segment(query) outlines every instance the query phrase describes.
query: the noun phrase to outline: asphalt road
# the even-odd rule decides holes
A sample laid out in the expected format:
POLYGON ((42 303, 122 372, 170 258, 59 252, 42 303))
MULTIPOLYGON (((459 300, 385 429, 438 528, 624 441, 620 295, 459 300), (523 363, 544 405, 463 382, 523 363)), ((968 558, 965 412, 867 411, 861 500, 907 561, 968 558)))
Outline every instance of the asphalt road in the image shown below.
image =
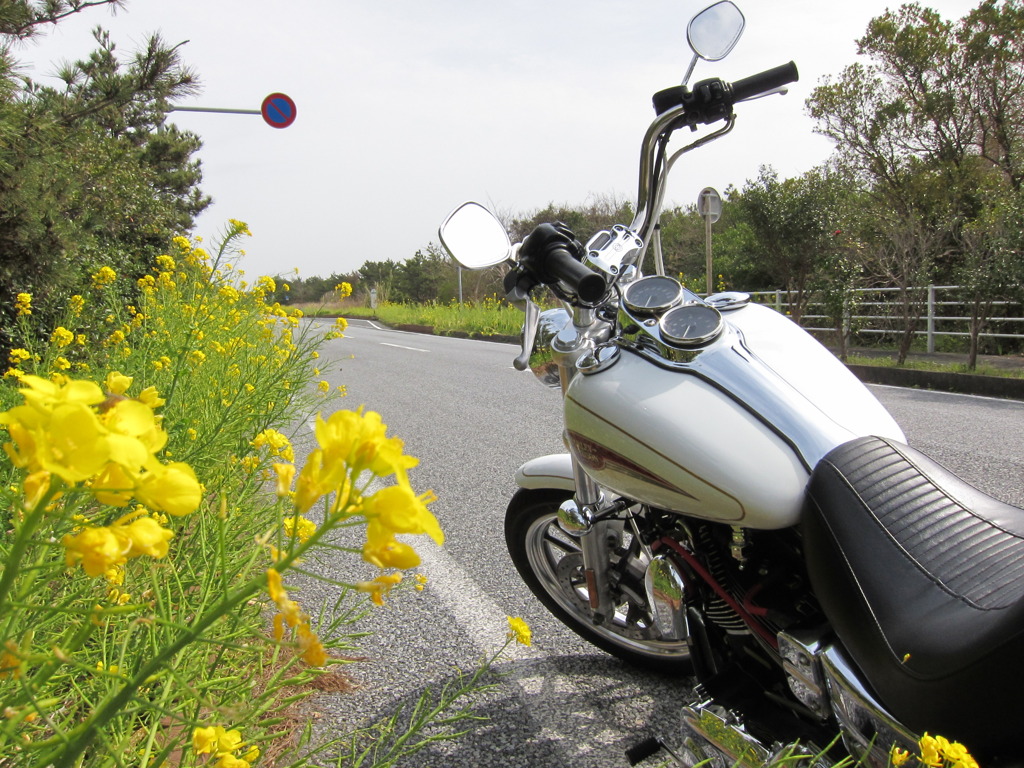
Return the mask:
MULTIPOLYGON (((342 407, 366 406, 381 413, 390 430, 405 441, 406 452, 422 460, 410 474, 416 490, 433 489, 439 498, 431 507, 447 533, 444 547, 416 541, 429 582, 424 592, 400 591, 359 626, 374 633, 359 642, 366 659, 348 669, 359 686, 353 693, 318 695, 309 711, 321 736, 335 735, 390 714, 400 705, 408 710, 428 688, 434 691, 457 679, 459 670, 470 671, 505 642, 507 616, 522 616, 533 628, 533 647, 511 647, 496 665, 495 687, 471 702, 482 719, 459 741, 431 745, 401 766, 553 766, 577 768, 626 765, 624 750, 651 733, 676 742, 677 712, 690 696, 685 681, 636 671, 582 642, 538 605, 518 578, 504 548, 502 526, 505 504, 514 490, 513 473, 521 463, 539 454, 561 452, 559 395, 510 365, 518 349, 512 345, 411 334, 375 328, 366 321, 353 321, 345 338, 328 342, 321 358, 339 363, 342 369, 328 376, 332 384, 345 384, 349 394, 342 407)), ((1024 403, 882 387, 872 388, 906 430, 909 442, 991 494, 1024 507, 1024 403)), ((309 567, 337 579, 366 579, 373 571, 351 554, 338 554, 309 567)), ((333 604, 338 588, 314 581, 304 586, 302 600, 308 607, 333 604)))

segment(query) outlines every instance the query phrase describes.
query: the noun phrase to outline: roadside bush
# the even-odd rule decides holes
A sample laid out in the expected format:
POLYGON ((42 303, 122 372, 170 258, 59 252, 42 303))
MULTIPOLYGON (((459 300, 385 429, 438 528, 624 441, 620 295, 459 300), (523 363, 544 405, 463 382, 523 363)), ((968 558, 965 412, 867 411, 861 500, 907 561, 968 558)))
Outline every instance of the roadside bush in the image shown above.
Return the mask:
POLYGON ((31 293, 17 294, 17 324, 0 394, 0 425, 6 432, 0 464, 0 697, 0 752, 7 766, 207 764, 245 768, 264 755, 294 748, 292 759, 301 761, 304 737, 282 739, 289 708, 313 690, 309 684, 351 658, 351 624, 368 598, 377 603, 420 561, 414 549, 394 535, 425 533, 440 542, 444 536, 427 506, 433 496, 413 492, 407 472, 416 464, 373 412, 338 411, 316 422, 317 445, 302 468, 296 467, 291 442, 282 430, 339 394, 315 382, 317 347, 346 326, 341 319, 326 334, 266 298, 275 290, 269 277, 248 286, 223 263, 248 228, 232 220, 214 257, 183 237, 138 281, 139 305, 123 305, 116 271, 105 266, 94 272, 89 292, 69 297, 61 324, 45 329, 34 324, 31 293), (338 602, 317 618, 290 596, 285 580, 304 558, 323 547, 349 549, 380 570, 378 578, 339 586, 338 602), (365 544, 345 546, 336 532, 354 526, 365 532, 365 544), (322 507, 319 523, 304 515, 322 507))

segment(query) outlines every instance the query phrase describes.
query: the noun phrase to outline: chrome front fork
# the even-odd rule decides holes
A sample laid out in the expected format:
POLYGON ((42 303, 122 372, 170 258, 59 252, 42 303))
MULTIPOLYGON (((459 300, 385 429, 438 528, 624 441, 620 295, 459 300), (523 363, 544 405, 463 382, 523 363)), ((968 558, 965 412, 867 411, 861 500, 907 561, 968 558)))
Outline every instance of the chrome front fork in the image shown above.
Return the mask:
MULTIPOLYGON (((589 601, 595 625, 614 619, 616 605, 609 585, 608 572, 611 548, 618 544, 618 532, 614 523, 600 521, 599 514, 605 501, 598 485, 584 470, 570 446, 570 452, 575 489, 574 499, 565 502, 558 513, 561 527, 579 540, 589 601)), ((577 369, 576 362, 585 353, 594 348, 594 342, 589 333, 596 328, 592 310, 574 308, 574 322, 553 340, 552 348, 559 368, 563 397, 577 369)))
POLYGON ((595 624, 601 624, 615 616, 615 604, 609 587, 608 570, 611 549, 617 545, 619 534, 615 524, 596 520, 601 510, 603 499, 596 484, 579 469, 578 463, 573 456, 573 466, 576 477, 576 496, 562 504, 557 515, 560 527, 579 541, 581 549, 589 602, 595 624))

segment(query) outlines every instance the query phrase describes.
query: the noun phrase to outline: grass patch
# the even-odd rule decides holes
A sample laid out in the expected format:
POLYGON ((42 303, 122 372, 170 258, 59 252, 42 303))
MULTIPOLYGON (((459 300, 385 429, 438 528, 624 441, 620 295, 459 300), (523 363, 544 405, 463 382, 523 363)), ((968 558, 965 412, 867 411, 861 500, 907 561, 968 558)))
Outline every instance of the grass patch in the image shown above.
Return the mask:
POLYGON ((1005 368, 996 366, 979 364, 975 370, 969 369, 966 363, 944 363, 930 360, 910 359, 902 365, 898 365, 896 359, 887 355, 864 355, 850 354, 846 362, 850 365, 855 365, 925 371, 930 372, 991 376, 1017 379, 1024 378, 1024 369, 1005 368))
POLYGON ((423 304, 383 302, 375 309, 363 306, 351 306, 344 303, 309 306, 299 305, 305 314, 313 316, 335 316, 341 314, 351 317, 374 317, 389 325, 410 325, 429 326, 438 334, 466 333, 471 336, 517 336, 522 332, 523 315, 520 310, 494 298, 489 298, 479 302, 427 303, 423 304))

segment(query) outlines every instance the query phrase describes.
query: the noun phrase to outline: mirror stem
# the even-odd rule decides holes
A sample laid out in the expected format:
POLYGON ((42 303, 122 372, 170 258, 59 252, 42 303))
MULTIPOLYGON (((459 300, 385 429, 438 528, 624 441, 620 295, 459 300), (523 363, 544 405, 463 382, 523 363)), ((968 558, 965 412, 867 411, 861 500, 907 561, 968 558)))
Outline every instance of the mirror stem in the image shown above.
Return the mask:
POLYGON ((696 65, 699 58, 698 55, 694 54, 685 73, 681 84, 685 86, 688 82, 694 70, 696 65))

